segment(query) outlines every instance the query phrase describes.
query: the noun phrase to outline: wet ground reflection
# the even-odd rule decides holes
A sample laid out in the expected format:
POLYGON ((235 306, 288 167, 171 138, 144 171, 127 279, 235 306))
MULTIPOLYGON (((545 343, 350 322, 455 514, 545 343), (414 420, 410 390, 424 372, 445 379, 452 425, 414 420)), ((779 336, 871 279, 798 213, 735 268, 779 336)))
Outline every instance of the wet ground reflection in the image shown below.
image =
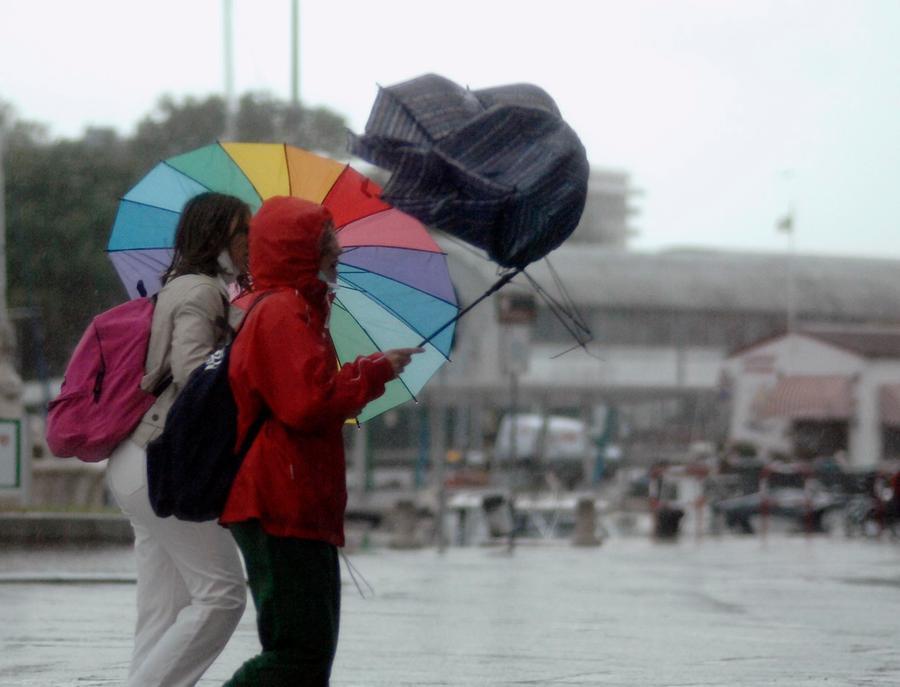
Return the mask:
MULTIPOLYGON (((484 548, 409 551, 374 550, 351 555, 355 566, 374 587, 376 595, 361 599, 348 575, 345 579, 343 625, 333 684, 337 687, 419 685, 893 685, 900 684, 900 665, 895 646, 897 605, 900 598, 900 544, 802 537, 722 538, 660 546, 645 539, 613 539, 596 549, 575 549, 566 545, 521 546, 513 552, 484 548)), ((133 563, 127 547, 32 551, 11 548, 0 552, 0 685, 120 685, 126 669, 133 616, 133 563)), ((257 647, 251 607, 231 642, 200 685, 219 685, 257 647)))

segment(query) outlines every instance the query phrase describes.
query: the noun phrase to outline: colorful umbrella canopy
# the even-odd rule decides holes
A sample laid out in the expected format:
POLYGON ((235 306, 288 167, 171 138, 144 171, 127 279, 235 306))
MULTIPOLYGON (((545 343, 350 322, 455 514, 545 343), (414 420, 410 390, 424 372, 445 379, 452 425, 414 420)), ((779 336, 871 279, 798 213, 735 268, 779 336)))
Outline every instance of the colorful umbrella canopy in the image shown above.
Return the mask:
POLYGON ((351 138, 352 153, 393 172, 384 190, 384 198, 403 211, 485 250, 491 259, 504 267, 521 269, 559 246, 575 230, 585 205, 589 168, 584 148, 574 131, 563 121, 554 100, 536 85, 520 84, 470 91, 439 75, 429 74, 379 90, 363 135, 351 138))
MULTIPOLYGON (((331 211, 343 251, 338 269, 338 285, 329 328, 340 363, 380 350, 417 346, 457 315, 458 309, 444 254, 419 221, 380 200, 380 187, 348 165, 288 145, 252 143, 216 143, 160 162, 122 198, 106 250, 131 297, 155 293, 161 287, 160 276, 171 260, 174 233, 182 207, 193 196, 210 190, 243 198, 255 212, 265 198, 277 195, 292 195, 325 205, 331 211)), ((416 356, 400 377, 389 384, 384 395, 367 406, 357 418, 362 422, 414 397, 449 356, 454 328, 452 324, 428 341, 425 352, 416 356)))

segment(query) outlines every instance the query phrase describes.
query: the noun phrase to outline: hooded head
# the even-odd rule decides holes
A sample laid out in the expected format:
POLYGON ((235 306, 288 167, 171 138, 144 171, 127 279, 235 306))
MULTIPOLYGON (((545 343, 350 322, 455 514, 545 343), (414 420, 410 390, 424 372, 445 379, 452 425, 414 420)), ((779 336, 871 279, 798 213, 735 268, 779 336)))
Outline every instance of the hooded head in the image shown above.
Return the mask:
POLYGON ((326 285, 318 279, 320 263, 322 233, 332 220, 330 212, 321 205, 294 197, 276 196, 266 200, 251 220, 249 241, 250 269, 255 289, 264 289, 282 286, 287 286, 305 291, 312 287, 325 293, 326 285))

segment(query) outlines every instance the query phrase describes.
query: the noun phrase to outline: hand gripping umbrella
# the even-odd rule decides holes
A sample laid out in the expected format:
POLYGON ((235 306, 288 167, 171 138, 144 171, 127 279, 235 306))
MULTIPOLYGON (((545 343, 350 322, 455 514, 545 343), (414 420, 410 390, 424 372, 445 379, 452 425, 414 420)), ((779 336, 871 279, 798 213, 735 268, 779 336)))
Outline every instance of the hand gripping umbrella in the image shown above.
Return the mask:
POLYGON ((427 338, 426 351, 416 356, 400 377, 388 384, 385 394, 365 407, 357 419, 363 422, 415 396, 449 356, 454 327, 441 327, 459 312, 445 256, 419 221, 382 201, 379 186, 349 166, 289 145, 250 143, 222 143, 207 146, 160 162, 122 198, 107 249, 111 259, 131 298, 154 293, 161 287, 160 276, 171 260, 174 231, 185 202, 201 192, 212 191, 230 194, 245 200, 255 212, 264 199, 276 195, 291 195, 322 204, 330 209, 343 251, 338 268, 338 286, 331 316, 330 331, 340 363, 383 349, 417 346, 427 338))

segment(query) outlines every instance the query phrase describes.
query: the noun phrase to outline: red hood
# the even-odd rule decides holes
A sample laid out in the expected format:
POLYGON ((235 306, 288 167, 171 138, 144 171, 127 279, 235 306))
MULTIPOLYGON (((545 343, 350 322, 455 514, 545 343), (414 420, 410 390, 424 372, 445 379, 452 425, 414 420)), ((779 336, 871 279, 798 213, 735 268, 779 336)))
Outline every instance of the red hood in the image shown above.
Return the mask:
POLYGON ((309 295, 321 292, 323 297, 328 287, 318 278, 320 259, 320 239, 326 224, 332 220, 330 212, 323 206, 294 197, 275 196, 266 200, 251 220, 249 239, 250 270, 255 290, 262 290, 285 286, 298 289, 309 295))

